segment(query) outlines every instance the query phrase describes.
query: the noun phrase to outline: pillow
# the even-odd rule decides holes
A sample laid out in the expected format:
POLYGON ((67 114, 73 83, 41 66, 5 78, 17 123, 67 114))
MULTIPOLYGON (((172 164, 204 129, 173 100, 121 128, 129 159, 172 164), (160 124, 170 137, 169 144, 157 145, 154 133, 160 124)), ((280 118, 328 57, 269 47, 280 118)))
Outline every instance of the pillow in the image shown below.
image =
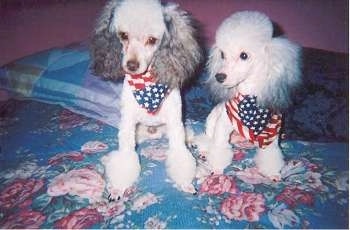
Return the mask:
POLYGON ((55 48, 22 58, 0 68, 0 88, 7 90, 12 93, 18 98, 31 99, 41 101, 48 103, 57 104, 79 113, 102 121, 114 126, 118 124, 120 119, 119 108, 119 97, 121 89, 121 83, 117 84, 102 80, 92 74, 89 69, 89 53, 85 44, 79 44, 63 48, 55 48))

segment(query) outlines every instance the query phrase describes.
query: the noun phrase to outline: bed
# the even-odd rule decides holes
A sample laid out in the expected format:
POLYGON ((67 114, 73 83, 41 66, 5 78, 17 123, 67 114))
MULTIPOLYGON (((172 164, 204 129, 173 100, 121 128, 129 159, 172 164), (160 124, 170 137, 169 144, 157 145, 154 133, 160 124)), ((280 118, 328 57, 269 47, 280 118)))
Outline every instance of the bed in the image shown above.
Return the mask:
MULTIPOLYGON (((303 68, 303 85, 293 98, 293 104, 285 115, 282 146, 287 162, 282 172, 283 180, 277 183, 271 183, 252 170, 254 151, 249 144, 233 145, 234 159, 223 175, 214 175, 194 182, 198 191, 197 195, 185 194, 175 189, 165 172, 164 163, 167 141, 165 137, 141 141, 137 146, 137 151, 140 156, 142 171, 138 182, 126 191, 122 200, 109 203, 101 158, 109 152, 118 148, 119 100, 121 82, 104 81, 93 75, 89 69, 89 53, 85 42, 65 47, 55 48, 19 59, 0 68, 0 228, 196 228, 348 228, 348 177, 349 171, 348 158, 348 55, 304 47, 303 68)), ((193 86, 184 90, 184 121, 186 128, 196 133, 203 132, 205 119, 215 103, 207 94, 203 85, 206 75, 204 69, 193 86)), ((198 157, 196 146, 190 146, 193 156, 198 157)))

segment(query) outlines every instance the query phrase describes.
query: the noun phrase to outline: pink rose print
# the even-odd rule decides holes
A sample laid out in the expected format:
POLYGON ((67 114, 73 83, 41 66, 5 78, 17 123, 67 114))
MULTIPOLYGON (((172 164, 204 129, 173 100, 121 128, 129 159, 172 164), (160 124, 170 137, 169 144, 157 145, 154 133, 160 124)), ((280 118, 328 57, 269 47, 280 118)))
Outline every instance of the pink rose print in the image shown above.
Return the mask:
POLYGON ((101 202, 94 204, 94 206, 101 215, 107 217, 113 217, 117 216, 121 214, 125 211, 125 205, 123 201, 115 202, 101 201, 103 202, 101 202))
POLYGON ((265 199, 262 194, 250 193, 243 192, 239 194, 232 195, 224 200, 221 205, 221 211, 227 218, 242 221, 240 220, 245 220, 251 222, 258 221, 260 216, 265 210, 265 199))
POLYGON ((158 161, 164 161, 167 157, 166 153, 166 149, 164 148, 156 148, 153 146, 148 146, 150 147, 143 148, 141 151, 141 155, 145 156, 146 158, 158 161))
POLYGON ((81 151, 86 154, 90 154, 103 151, 108 149, 108 145, 102 142, 98 141, 90 141, 86 143, 81 147, 81 151))
POLYGON ((93 170, 86 168, 81 169, 72 170, 67 173, 60 174, 54 178, 52 182, 48 186, 48 191, 47 191, 50 196, 58 196, 68 194, 66 193, 73 195, 77 195, 83 198, 88 198, 92 202, 100 200, 105 187, 105 182, 100 174, 93 170))
POLYGON ((30 197, 29 199, 28 199, 24 201, 20 204, 17 206, 22 209, 27 209, 32 205, 33 201, 30 197))
POLYGON ((309 162, 310 161, 306 161, 305 164, 308 169, 313 172, 315 172, 319 170, 320 168, 317 164, 309 162))
POLYGON ((167 223, 163 221, 161 221, 158 217, 154 216, 156 217, 152 217, 148 218, 144 225, 145 229, 165 229, 167 227, 167 223))
POLYGON ((139 212, 144 209, 153 204, 159 203, 158 202, 158 197, 151 193, 147 193, 143 195, 138 197, 135 199, 131 208, 131 210, 133 210, 139 212))
POLYGON ((76 162, 78 161, 82 161, 84 159, 84 155, 81 153, 76 151, 72 151, 72 152, 58 154, 54 156, 49 159, 49 164, 52 165, 56 165, 60 163, 65 160, 68 160, 76 162))
POLYGON ((226 192, 229 193, 233 193, 233 194, 238 192, 238 189, 235 182, 231 177, 224 175, 211 175, 210 177, 209 175, 201 185, 200 189, 200 193, 207 193, 210 195, 220 195, 226 192))
POLYGON ((229 143, 233 144, 234 146, 239 148, 248 149, 255 148, 254 144, 251 143, 240 135, 238 132, 234 131, 233 131, 230 136, 229 143))
POLYGON ((70 111, 66 109, 64 109, 59 115, 59 121, 60 123, 59 128, 64 130, 77 127, 85 124, 88 123, 88 119, 81 115, 79 115, 70 111))
POLYGON ((256 167, 252 167, 254 168, 247 168, 241 171, 236 172, 236 176, 241 180, 246 183, 251 184, 263 184, 261 183, 267 184, 271 184, 271 180, 269 178, 265 177, 260 173, 256 167))
POLYGON ((289 206, 293 208, 297 206, 298 204, 302 204, 309 205, 309 206, 313 205, 314 201, 313 195, 310 193, 302 190, 296 187, 287 187, 278 195, 277 195, 275 199, 278 201, 284 202, 285 203, 289 206))
POLYGON ((17 212, 11 215, 4 219, 5 220, 0 223, 1 228, 4 229, 24 229, 22 228, 29 229, 38 229, 44 222, 46 218, 41 212, 34 211, 30 210, 21 210, 19 213, 17 212))
POLYGON ((32 196, 35 193, 43 187, 44 183, 44 181, 40 179, 39 180, 35 179, 16 179, 16 180, 9 184, 4 190, 0 192, 0 207, 8 209, 12 208, 22 203, 32 196))
POLYGON ((235 161, 239 161, 243 160, 246 156, 246 154, 243 150, 239 149, 235 149, 233 152, 233 160, 235 161))
POLYGON ((67 216, 55 222, 54 225, 55 228, 64 229, 79 229, 88 228, 99 222, 103 220, 103 218, 98 212, 96 209, 88 208, 85 208, 78 210, 71 213, 67 216))

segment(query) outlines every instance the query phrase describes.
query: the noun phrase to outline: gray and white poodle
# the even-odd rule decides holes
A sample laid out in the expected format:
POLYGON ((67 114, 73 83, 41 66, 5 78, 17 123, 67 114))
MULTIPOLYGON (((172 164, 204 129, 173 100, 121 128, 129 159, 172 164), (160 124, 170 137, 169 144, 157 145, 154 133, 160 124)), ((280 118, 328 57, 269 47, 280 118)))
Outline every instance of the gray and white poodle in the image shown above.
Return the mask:
POLYGON ((124 77, 121 99, 121 119, 118 136, 119 144, 119 150, 110 152, 103 160, 105 166, 109 189, 113 198, 120 198, 128 187, 132 186, 137 180, 141 170, 138 156, 135 149, 136 126, 140 123, 150 126, 156 126, 164 124, 169 141, 169 148, 166 162, 167 172, 169 176, 175 183, 178 189, 186 192, 195 193, 195 189, 192 183, 196 169, 196 161, 185 145, 185 133, 182 121, 182 103, 180 93, 180 86, 193 75, 202 59, 202 53, 196 38, 196 31, 189 15, 173 4, 162 5, 156 0, 111 0, 105 7, 97 23, 92 40, 91 47, 92 68, 94 73, 106 79, 116 80, 124 77))
POLYGON ((208 83, 210 90, 221 102, 212 110, 207 119, 205 135, 196 138, 201 153, 206 157, 206 163, 209 170, 199 170, 199 172, 223 173, 224 169, 231 163, 233 155, 229 141, 230 137, 236 141, 248 140, 258 148, 254 160, 260 173, 272 179, 280 180, 280 171, 284 164, 283 154, 279 145, 279 133, 282 121, 282 111, 289 105, 291 92, 300 84, 300 47, 286 38, 273 36, 273 24, 267 16, 259 12, 251 11, 241 11, 233 14, 224 20, 217 30, 215 43, 212 47, 208 63, 209 78, 208 83), (233 132, 237 137, 232 138, 233 132))

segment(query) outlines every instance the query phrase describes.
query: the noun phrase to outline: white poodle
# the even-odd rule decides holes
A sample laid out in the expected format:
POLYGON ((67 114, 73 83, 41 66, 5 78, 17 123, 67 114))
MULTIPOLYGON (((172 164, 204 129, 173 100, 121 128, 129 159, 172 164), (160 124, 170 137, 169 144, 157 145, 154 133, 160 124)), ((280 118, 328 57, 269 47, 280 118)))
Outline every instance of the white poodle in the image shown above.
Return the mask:
POLYGON ((185 133, 182 121, 182 103, 179 89, 184 81, 188 79, 194 73, 202 58, 202 54, 196 39, 195 32, 192 21, 188 14, 173 4, 162 6, 158 0, 129 0, 119 1, 113 0, 106 5, 97 23, 91 45, 92 69, 98 75, 108 79, 115 80, 124 77, 123 88, 121 98, 121 119, 118 136, 120 150, 111 152, 108 156, 103 159, 110 191, 112 195, 112 199, 121 197, 126 189, 136 182, 141 170, 138 156, 135 149, 136 126, 141 123, 148 126, 157 126, 165 123, 169 144, 169 149, 166 162, 168 175, 175 183, 179 189, 186 192, 196 193, 192 181, 195 175, 196 163, 194 158, 185 146, 185 133))
POLYGON ((208 85, 212 93, 222 101, 212 110, 207 119, 205 135, 196 139, 200 152, 205 154, 208 171, 212 173, 223 173, 224 169, 232 162, 232 150, 229 143, 230 135, 233 131, 257 146, 257 151, 254 161, 261 174, 275 180, 280 180, 280 170, 284 165, 284 160, 279 144, 279 131, 281 127, 282 110, 287 107, 290 101, 290 94, 300 82, 300 47, 282 37, 273 37, 273 25, 267 16, 259 12, 243 11, 232 15, 225 20, 217 30, 215 43, 212 47, 208 63, 209 74, 208 85))

